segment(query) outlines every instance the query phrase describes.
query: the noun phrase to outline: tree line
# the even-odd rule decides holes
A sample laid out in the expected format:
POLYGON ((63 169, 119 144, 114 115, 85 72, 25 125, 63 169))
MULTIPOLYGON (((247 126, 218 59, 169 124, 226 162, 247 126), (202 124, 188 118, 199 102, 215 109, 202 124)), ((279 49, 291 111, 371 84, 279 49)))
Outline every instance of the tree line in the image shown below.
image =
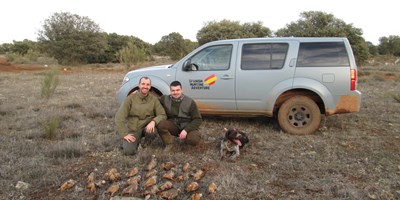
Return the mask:
POLYGON ((0 54, 6 54, 9 62, 33 62, 46 64, 50 62, 66 65, 98 63, 123 63, 129 67, 140 62, 152 60, 154 55, 167 56, 174 60, 178 60, 197 47, 211 41, 227 39, 262 37, 345 37, 349 39, 358 64, 362 64, 366 62, 369 56, 381 55, 394 56, 400 56, 400 36, 384 36, 379 39, 379 44, 376 46, 362 37, 362 30, 344 22, 333 15, 318 11, 301 12, 299 19, 274 32, 260 22, 242 24, 237 21, 226 20, 206 22, 204 26, 197 33, 195 42, 184 38, 176 31, 162 37, 160 41, 153 45, 133 36, 119 35, 115 33, 106 33, 102 31, 99 25, 89 18, 67 12, 55 13, 43 22, 42 28, 38 33, 37 42, 26 40, 0 44, 0 54))

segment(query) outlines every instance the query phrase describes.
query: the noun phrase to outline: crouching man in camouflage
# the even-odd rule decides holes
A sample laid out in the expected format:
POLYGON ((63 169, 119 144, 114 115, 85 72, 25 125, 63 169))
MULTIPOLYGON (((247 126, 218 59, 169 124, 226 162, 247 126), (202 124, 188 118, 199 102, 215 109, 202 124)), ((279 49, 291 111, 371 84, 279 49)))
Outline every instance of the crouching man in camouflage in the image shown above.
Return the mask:
POLYGON ((116 113, 115 120, 118 131, 123 140, 122 141, 123 153, 126 155, 132 155, 136 154, 139 145, 142 137, 151 138, 151 134, 157 134, 156 125, 161 121, 166 119, 166 115, 164 110, 157 97, 150 94, 151 84, 150 78, 146 77, 142 77, 139 82, 139 91, 135 93, 128 96, 121 105, 116 113))
POLYGON ((158 132, 166 147, 167 151, 172 149, 174 138, 171 136, 179 137, 179 139, 190 145, 194 146, 200 143, 201 138, 199 128, 202 122, 202 118, 197 106, 194 100, 187 96, 183 94, 182 86, 179 81, 173 81, 170 85, 170 95, 163 95, 160 100, 166 112, 167 116, 167 120, 163 120, 159 122, 157 126, 158 132))

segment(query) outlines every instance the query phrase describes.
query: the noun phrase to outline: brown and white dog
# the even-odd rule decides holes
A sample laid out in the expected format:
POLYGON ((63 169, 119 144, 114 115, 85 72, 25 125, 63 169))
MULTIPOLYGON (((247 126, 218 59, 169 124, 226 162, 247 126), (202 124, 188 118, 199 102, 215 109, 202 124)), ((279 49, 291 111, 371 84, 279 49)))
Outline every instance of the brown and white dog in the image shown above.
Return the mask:
POLYGON ((227 157, 231 160, 235 160, 240 154, 240 149, 242 149, 248 142, 249 144, 249 140, 247 136, 244 132, 240 131, 237 129, 230 129, 224 128, 225 132, 225 136, 221 141, 220 151, 221 159, 223 159, 227 157))

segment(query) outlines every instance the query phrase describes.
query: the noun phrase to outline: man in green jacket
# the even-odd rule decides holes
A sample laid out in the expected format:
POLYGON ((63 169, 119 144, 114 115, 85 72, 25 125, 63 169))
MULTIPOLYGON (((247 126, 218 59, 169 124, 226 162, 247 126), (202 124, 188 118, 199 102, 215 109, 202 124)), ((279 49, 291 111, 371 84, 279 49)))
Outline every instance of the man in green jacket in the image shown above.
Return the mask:
POLYGON ((166 112, 167 116, 167 120, 162 120, 157 126, 159 134, 165 145, 167 150, 171 150, 173 143, 173 136, 179 137, 180 140, 184 141, 188 144, 195 146, 199 143, 201 139, 200 135, 199 128, 202 122, 202 118, 197 106, 194 100, 187 96, 183 94, 182 86, 179 81, 173 81, 170 85, 170 95, 163 95, 160 100, 166 112))
POLYGON ((115 120, 118 131, 123 140, 122 142, 123 152, 126 155, 132 155, 136 154, 139 145, 142 137, 151 134, 156 134, 157 132, 156 125, 162 120, 166 120, 166 115, 165 111, 159 101, 157 97, 149 93, 151 86, 151 82, 150 78, 146 77, 142 77, 139 82, 139 92, 137 92, 128 96, 121 105, 116 113, 115 120))

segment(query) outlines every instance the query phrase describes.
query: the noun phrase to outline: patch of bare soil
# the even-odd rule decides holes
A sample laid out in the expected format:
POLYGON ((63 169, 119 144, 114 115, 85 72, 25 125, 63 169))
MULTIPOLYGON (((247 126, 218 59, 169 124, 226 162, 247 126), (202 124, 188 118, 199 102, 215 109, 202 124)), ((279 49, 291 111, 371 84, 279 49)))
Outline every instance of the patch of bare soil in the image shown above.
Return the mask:
MULTIPOLYGON (((90 66, 64 66, 60 67, 61 74, 82 73, 88 72, 95 73, 124 73, 129 71, 120 66, 92 66, 88 65, 90 66)), ((12 64, 7 62, 5 57, 1 56, 0 57, 0 72, 9 72, 13 73, 28 72, 39 72, 48 70, 49 68, 50 67, 42 65, 22 64, 12 64)), ((140 67, 144 67, 144 65, 142 66, 137 66, 140 67)))
POLYGON ((45 67, 41 66, 31 65, 26 66, 18 65, 11 64, 6 62, 5 58, 0 56, 0 72, 13 72, 15 73, 29 71, 27 72, 31 72, 45 70, 45 67))
MULTIPOLYGON (((114 123, 114 116, 118 106, 116 94, 126 70, 117 68, 88 67, 84 68, 68 67, 60 76, 60 84, 51 98, 47 100, 40 97, 41 85, 45 70, 17 70, 21 66, 13 66, 15 71, 0 72, 0 84, 8 87, 0 87, 0 199, 111 199, 110 187, 116 183, 120 187, 113 194, 120 197, 127 186, 128 172, 137 166, 141 178, 137 190, 131 193, 125 193, 124 197, 144 198, 148 171, 147 167, 153 155, 157 158, 156 173, 158 189, 169 180, 172 184, 176 195, 175 199, 190 199, 193 194, 202 193, 202 199, 400 199, 400 103, 394 99, 393 95, 400 96, 399 68, 364 68, 358 88, 364 94, 360 113, 337 115, 324 118, 319 131, 313 135, 301 136, 289 135, 275 129, 272 120, 267 118, 228 118, 206 117, 201 127, 202 143, 196 147, 191 147, 176 141, 172 152, 163 152, 161 139, 157 135, 152 144, 142 150, 135 156, 123 156, 120 151, 120 139, 117 135, 114 123), (220 160, 219 153, 220 139, 224 133, 223 127, 235 127, 247 133, 250 139, 249 145, 244 148, 236 161, 220 160), (173 180, 162 177, 169 171, 162 168, 161 163, 173 162, 175 166, 173 180), (54 137, 50 140, 47 128, 55 118, 58 122, 54 137), (191 166, 186 180, 179 181, 178 177, 186 175, 182 168, 187 162, 191 166), (119 179, 112 180, 106 176, 113 167, 119 174, 119 179), (72 187, 61 192, 62 184, 71 179, 76 182, 72 187), (200 187, 195 191, 187 192, 187 186, 195 180, 200 187), (395 78, 375 78, 378 73, 395 75, 395 78), (89 187, 89 174, 94 174, 95 187, 89 187), (208 188, 212 182, 216 184, 216 193, 210 193, 208 188), (204 171, 204 175, 197 181, 194 177, 198 170, 204 171), (16 187, 19 181, 29 184, 26 188, 16 187)), ((151 199, 163 199, 161 193, 151 194, 151 199)))

